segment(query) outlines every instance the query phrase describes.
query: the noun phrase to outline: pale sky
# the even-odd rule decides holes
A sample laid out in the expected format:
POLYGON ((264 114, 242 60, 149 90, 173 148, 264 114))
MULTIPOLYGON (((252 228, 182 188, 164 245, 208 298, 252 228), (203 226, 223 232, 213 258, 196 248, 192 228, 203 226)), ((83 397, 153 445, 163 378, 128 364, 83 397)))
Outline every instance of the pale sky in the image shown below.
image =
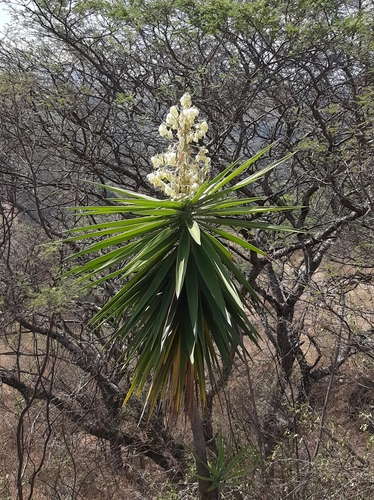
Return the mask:
POLYGON ((6 11, 6 7, 3 6, 0 1, 0 29, 2 29, 6 23, 10 21, 10 19, 9 15, 6 11))

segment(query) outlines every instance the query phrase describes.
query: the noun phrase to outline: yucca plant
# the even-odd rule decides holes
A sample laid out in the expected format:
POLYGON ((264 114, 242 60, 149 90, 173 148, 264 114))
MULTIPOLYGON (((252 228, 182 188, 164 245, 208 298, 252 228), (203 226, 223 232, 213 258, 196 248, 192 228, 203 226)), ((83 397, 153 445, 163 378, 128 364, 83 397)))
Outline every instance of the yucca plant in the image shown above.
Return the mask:
POLYGON ((167 151, 152 158, 155 171, 147 178, 167 195, 169 199, 160 199, 112 186, 105 188, 116 194, 109 206, 91 206, 78 208, 79 216, 117 216, 119 220, 94 224, 76 229, 80 234, 71 237, 70 241, 90 238, 96 241, 73 257, 94 253, 95 257, 83 266, 75 268, 72 272, 82 274, 92 287, 108 279, 120 278, 123 285, 118 293, 101 308, 92 321, 99 325, 112 320, 118 327, 113 337, 123 340, 126 346, 123 355, 124 369, 131 364, 132 382, 125 403, 134 391, 138 394, 150 383, 147 398, 151 412, 160 396, 168 401, 171 414, 176 415, 184 408, 191 417, 198 399, 204 406, 207 376, 213 383, 224 366, 230 364, 231 354, 243 348, 243 336, 256 343, 258 335, 248 316, 250 308, 243 291, 254 294, 245 277, 235 262, 232 252, 234 247, 265 254, 240 235, 239 229, 290 230, 257 221, 259 214, 291 208, 257 205, 258 198, 242 198, 237 196, 237 192, 254 182, 288 157, 282 159, 239 181, 238 177, 268 151, 270 146, 242 164, 234 163, 212 179, 208 179, 210 160, 206 148, 197 146, 208 129, 206 122, 195 122, 199 112, 192 104, 188 93, 181 98, 181 107, 173 106, 160 128, 160 134, 172 140, 176 134, 178 142, 170 146, 167 151))

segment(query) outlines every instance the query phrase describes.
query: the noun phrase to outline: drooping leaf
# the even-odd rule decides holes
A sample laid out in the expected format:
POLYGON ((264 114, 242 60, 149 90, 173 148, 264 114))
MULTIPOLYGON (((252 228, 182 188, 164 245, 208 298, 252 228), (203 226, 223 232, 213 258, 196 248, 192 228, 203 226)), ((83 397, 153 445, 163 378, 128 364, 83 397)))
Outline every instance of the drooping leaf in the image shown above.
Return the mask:
POLYGON ((195 338, 197 338, 198 330, 199 328, 202 329, 202 322, 199 316, 199 290, 198 283, 197 270, 193 259, 188 265, 188 271, 186 275, 185 283, 186 289, 186 295, 192 328, 195 338))
POLYGON ((192 250, 199 273, 202 279, 205 283, 221 311, 225 311, 225 303, 223 299, 222 294, 216 274, 210 258, 207 254, 203 245, 197 245, 193 243, 192 246, 192 250))
MULTIPOLYGON (((94 256, 87 264, 77 266, 74 271, 97 284, 110 278, 121 280, 122 286, 118 293, 104 305, 94 318, 95 324, 102 325, 110 322, 116 329, 109 343, 116 339, 124 345, 122 358, 125 366, 132 369, 132 382, 125 401, 134 393, 138 394, 151 382, 147 395, 151 412, 160 396, 168 398, 171 411, 177 414, 183 406, 190 412, 194 403, 196 385, 202 404, 206 398, 206 375, 214 383, 217 373, 222 373, 222 367, 231 365, 233 354, 243 348, 242 332, 256 343, 258 335, 248 315, 247 291, 255 302, 258 298, 230 252, 234 246, 264 255, 256 246, 238 235, 237 230, 242 228, 275 231, 296 231, 288 227, 281 227, 259 221, 258 215, 290 209, 290 207, 269 207, 256 204, 260 198, 238 198, 236 191, 254 182, 277 166, 284 159, 265 167, 237 182, 238 177, 269 150, 269 146, 241 165, 235 162, 214 178, 204 183, 192 199, 182 201, 162 200, 116 187, 97 185, 114 194, 110 206, 86 207, 81 209, 77 216, 94 216, 100 222, 75 229, 68 241, 73 242, 91 240, 90 245, 74 255, 82 260, 87 254, 94 256), (101 217, 118 216, 118 221, 102 222, 101 217)), ((217 464, 212 466, 212 471, 218 474, 225 466, 220 455, 217 464)), ((235 463, 226 469, 226 476, 232 480, 236 477, 235 463)))
POLYGON ((176 282, 175 289, 177 298, 179 298, 184 282, 188 261, 190 250, 190 233, 188 229, 184 228, 180 237, 178 248, 176 266, 176 282))

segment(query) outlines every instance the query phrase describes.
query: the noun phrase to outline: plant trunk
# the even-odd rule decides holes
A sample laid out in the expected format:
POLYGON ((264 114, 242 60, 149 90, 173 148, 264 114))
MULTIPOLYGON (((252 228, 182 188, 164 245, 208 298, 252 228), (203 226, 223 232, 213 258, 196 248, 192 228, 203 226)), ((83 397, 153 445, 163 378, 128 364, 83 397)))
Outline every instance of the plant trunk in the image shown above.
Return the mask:
POLYGON ((207 479, 198 479, 200 499, 203 500, 219 500, 220 496, 218 487, 211 491, 208 491, 212 484, 209 478, 210 474, 207 465, 207 449, 204 434, 203 424, 197 403, 195 403, 193 413, 190 417, 194 443, 196 466, 197 475, 207 478, 207 479))

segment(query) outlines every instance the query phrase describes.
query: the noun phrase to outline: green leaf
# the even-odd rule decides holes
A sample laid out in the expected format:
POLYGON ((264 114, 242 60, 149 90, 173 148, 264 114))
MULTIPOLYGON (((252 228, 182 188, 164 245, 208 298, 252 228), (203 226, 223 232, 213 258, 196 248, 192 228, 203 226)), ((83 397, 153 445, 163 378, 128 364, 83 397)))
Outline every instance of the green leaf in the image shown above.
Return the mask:
POLYGON ((221 262, 221 260, 215 251, 209 240, 203 232, 203 239, 205 249, 207 249, 212 262, 216 268, 216 272, 222 284, 222 288, 228 292, 236 303, 236 305, 240 311, 243 311, 243 305, 241 300, 233 283, 221 262))
POLYGON ((204 246, 193 244, 192 248, 198 270, 201 277, 207 286, 210 294, 214 297, 217 305, 221 311, 226 311, 226 306, 222 294, 214 267, 211 261, 211 256, 207 255, 204 246))
POLYGON ((191 219, 192 218, 187 218, 186 220, 186 224, 189 232, 191 236, 198 245, 202 244, 201 243, 200 238, 200 229, 197 222, 191 219))
POLYGON ((209 240, 212 245, 220 247, 219 248, 221 256, 223 254, 225 255, 227 259, 232 260, 233 260, 233 257, 229 250, 218 240, 211 234, 208 232, 204 232, 204 234, 209 240))
POLYGON ((88 226, 79 227, 69 230, 69 233, 89 231, 93 232, 94 230, 116 228, 114 227, 121 228, 134 225, 140 225, 146 223, 155 221, 154 217, 148 216, 150 217, 138 217, 126 219, 122 219, 118 221, 106 222, 98 224, 92 224, 88 226))
POLYGON ((237 244, 244 248, 251 250, 259 254, 263 255, 267 254, 265 252, 259 249, 241 238, 237 237, 234 235, 226 231, 223 231, 214 226, 207 224, 201 224, 205 227, 216 234, 227 240, 237 244))
MULTIPOLYGON (((153 272, 151 276, 152 276, 152 280, 146 290, 141 300, 140 299, 132 311, 131 315, 126 324, 126 328, 122 331, 128 333, 136 324, 141 318, 142 314, 150 301, 152 300, 152 297, 156 296, 160 291, 161 285, 167 274, 174 262, 176 258, 176 252, 172 252, 162 261, 159 270, 157 267, 157 273, 153 272)), ((121 306, 121 300, 118 305, 121 306)))
POLYGON ((121 233, 117 236, 114 236, 110 238, 106 238, 92 245, 86 249, 73 255, 73 257, 97 251, 109 246, 113 246, 135 238, 143 235, 152 231, 158 230, 166 226, 172 226, 169 221, 161 219, 151 223, 141 224, 132 226, 128 229, 119 231, 111 229, 107 232, 103 231, 97 231, 73 237, 64 241, 68 242, 91 238, 101 237, 110 234, 114 231, 116 233, 121 233))
POLYGON ((209 193, 213 193, 216 192, 232 180, 234 179, 250 166, 263 156, 266 152, 274 146, 274 144, 270 144, 270 145, 266 147, 254 156, 246 161, 242 165, 237 168, 230 174, 226 175, 221 179, 219 174, 216 179, 212 180, 215 181, 218 177, 218 182, 214 182, 212 186, 208 188, 209 193))
MULTIPOLYGON (((90 273, 82 277, 86 280, 91 278, 90 277, 94 275, 104 271, 107 269, 123 262, 139 248, 139 242, 134 242, 127 245, 123 248, 116 249, 115 251, 109 252, 100 257, 99 257, 88 262, 79 272, 85 272, 90 273)), ((126 269, 122 268, 122 272, 124 273, 126 269)))
POLYGON ((304 233, 304 231, 290 227, 285 226, 281 226, 264 223, 252 221, 247 221, 242 219, 228 218, 223 218, 206 217, 204 219, 204 223, 207 223, 219 225, 224 225, 232 227, 242 227, 250 229, 260 229, 270 231, 285 231, 295 233, 304 233))
POLYGON ((137 271, 147 263, 147 261, 158 259, 162 260, 162 259, 173 247, 178 240, 178 236, 172 228, 166 226, 166 228, 151 238, 141 240, 141 250, 133 259, 126 268, 127 273, 132 273, 137 271))
POLYGON ((218 185, 221 180, 231 171, 232 171, 239 162, 239 158, 227 167, 221 172, 207 183, 207 185, 204 191, 204 194, 207 195, 212 193, 216 191, 215 186, 218 185))
MULTIPOLYGON (((224 366, 229 366, 230 362, 230 335, 228 335, 230 328, 228 313, 226 307, 222 308, 217 305, 214 295, 210 291, 205 282, 199 280, 199 285, 201 289, 201 308, 203 312, 205 322, 207 326, 205 340, 210 352, 214 353, 214 349, 209 348, 208 340, 210 342, 213 348, 212 338, 216 345, 223 362, 224 366)), ((216 364, 216 369, 220 366, 216 364)), ((206 357, 208 353, 206 350, 206 357)))
MULTIPOLYGON (((181 346, 183 351, 187 351, 189 355, 190 364, 194 364, 194 353, 196 345, 196 341, 197 339, 193 327, 191 323, 191 318, 189 308, 185 306, 185 298, 183 296, 184 300, 180 301, 179 307, 180 311, 181 323, 181 336, 182 344, 181 346), (185 348, 182 347, 184 343, 185 348)), ((183 294, 185 295, 185 289, 183 294)))
POLYGON ((242 188, 254 182, 265 175, 268 172, 274 169, 274 168, 293 156, 292 152, 281 159, 270 165, 251 175, 245 179, 239 182, 232 187, 233 190, 237 190, 242 188))
POLYGON ((197 270, 195 264, 192 259, 188 264, 187 272, 185 280, 186 286, 186 294, 191 323, 195 338, 197 338, 198 332, 198 328, 202 329, 202 323, 201 319, 198 314, 199 304, 199 291, 197 274, 197 270))
POLYGON ((159 200, 150 196, 136 192, 130 191, 126 189, 114 186, 110 186, 103 184, 97 183, 90 181, 86 181, 89 183, 96 186, 104 189, 108 191, 117 192, 121 194, 123 194, 131 198, 149 200, 153 201, 158 202, 159 200))
POLYGON ((187 267, 188 259, 190 251, 190 241, 189 230, 183 229, 180 239, 178 247, 176 266, 176 286, 175 290, 177 299, 179 298, 183 285, 187 267))
MULTIPOLYGON (((263 214, 272 212, 276 212, 289 210, 293 210, 297 207, 285 207, 281 206, 277 207, 255 206, 249 207, 238 207, 234 209, 226 208, 228 209, 213 209, 205 211, 201 210, 202 221, 204 216, 213 216, 217 217, 224 216, 231 216, 250 215, 259 213, 263 214)), ((200 216, 200 212, 198 215, 200 216)))
POLYGON ((156 304, 154 321, 152 327, 152 337, 153 341, 151 345, 152 350, 161 348, 161 343, 157 344, 160 334, 164 329, 170 315, 171 308, 170 304, 172 303, 175 292, 174 284, 170 279, 163 292, 158 295, 158 300, 156 304))
MULTIPOLYGON (((205 203, 201 203, 201 204, 195 214, 204 214, 209 211, 213 211, 218 210, 244 206, 242 205, 252 204, 265 199, 263 197, 243 198, 237 198, 235 195, 235 198, 231 196, 227 198, 222 198, 218 196, 215 200, 213 197, 214 195, 205 198, 205 203)), ((227 190, 231 192, 231 189, 227 190)))

